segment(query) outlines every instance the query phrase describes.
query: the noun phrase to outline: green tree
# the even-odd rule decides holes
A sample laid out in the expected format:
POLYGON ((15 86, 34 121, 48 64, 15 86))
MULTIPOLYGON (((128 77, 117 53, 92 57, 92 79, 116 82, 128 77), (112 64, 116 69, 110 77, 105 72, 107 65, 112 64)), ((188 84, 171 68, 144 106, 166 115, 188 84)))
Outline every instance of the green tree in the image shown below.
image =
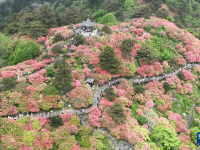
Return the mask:
POLYGON ((54 68, 49 67, 45 69, 47 70, 47 71, 46 75, 50 77, 54 77, 55 73, 53 69, 54 68))
POLYGON ((80 17, 80 13, 79 11, 75 6, 71 6, 65 13, 61 14, 60 19, 60 25, 62 26, 71 24, 75 24, 79 22, 80 20, 79 15, 80 17))
POLYGON ((167 19, 167 18, 169 15, 169 11, 163 8, 160 8, 157 13, 157 17, 165 19, 167 19))
POLYGON ((33 16, 33 20, 36 21, 41 21, 42 24, 47 26, 49 28, 55 27, 57 26, 56 17, 56 16, 54 12, 50 7, 46 5, 43 5, 33 13, 34 18, 33 16))
POLYGON ((141 5, 137 7, 136 8, 134 11, 134 13, 132 17, 135 18, 141 18, 139 17, 149 18, 151 15, 153 11, 152 10, 148 5, 141 5))
POLYGON ((177 75, 178 76, 180 80, 184 80, 185 78, 185 76, 181 70, 177 75))
POLYGON ((94 12, 92 16, 92 18, 94 18, 98 23, 100 21, 102 17, 108 13, 107 10, 99 10, 95 12, 94 12))
POLYGON ((56 45, 50 50, 55 54, 56 53, 60 53, 62 49, 60 45, 56 45))
POLYGON ((134 86, 134 88, 135 92, 139 94, 139 93, 143 93, 145 90, 145 88, 141 85, 138 85, 134 86))
POLYGON ((53 86, 48 85, 46 86, 45 86, 42 92, 43 95, 56 95, 57 93, 57 91, 55 87, 53 86))
POLYGON ((71 90, 72 86, 72 74, 71 69, 68 63, 67 63, 65 58, 64 58, 60 61, 62 62, 58 65, 58 69, 59 68, 55 74, 55 79, 53 81, 54 85, 55 84, 57 88, 64 91, 68 91, 71 90))
POLYGON ((136 58, 145 60, 147 62, 151 62, 155 60, 156 56, 153 52, 152 54, 153 50, 154 49, 150 47, 146 44, 142 44, 140 49, 141 50, 137 51, 137 54, 136 58))
POLYGON ((75 34, 74 39, 76 42, 76 46, 81 45, 82 45, 85 40, 85 39, 82 34, 78 34, 80 35, 76 35, 75 34))
POLYGON ((126 9, 130 8, 135 9, 136 5, 136 1, 134 0, 126 0, 124 4, 125 9, 126 9))
POLYGON ((110 117, 112 117, 115 122, 120 123, 125 123, 126 115, 125 116, 123 108, 121 104, 117 102, 113 102, 115 103, 111 106, 110 107, 108 110, 108 113, 110 117))
POLYGON ((102 28, 102 32, 103 31, 108 34, 112 34, 112 32, 111 28, 107 25, 106 25, 102 28))
POLYGON ((111 101, 115 99, 117 95, 116 94, 114 91, 115 90, 111 87, 110 87, 106 90, 105 95, 105 97, 109 100, 111 101))
POLYGON ((178 138, 176 133, 175 131, 164 126, 157 126, 152 132, 151 139, 156 143, 159 148, 164 149, 170 150, 174 149, 178 149, 178 147, 180 143, 179 138, 178 138))
POLYGON ((42 60, 47 59, 51 59, 52 56, 48 54, 46 54, 42 56, 42 60))
POLYGON ((108 23, 115 24, 117 22, 116 17, 112 14, 114 13, 109 13, 107 14, 102 17, 100 22, 103 24, 110 24, 108 23))
POLYGON ((92 15, 91 11, 88 9, 84 10, 81 14, 80 12, 81 17, 80 15, 81 20, 85 20, 83 21, 87 20, 88 16, 91 17, 92 15))
POLYGON ((61 117, 59 116, 53 116, 55 117, 51 117, 50 120, 50 125, 55 128, 56 128, 63 125, 63 121, 61 117))
POLYGON ((10 34, 14 34, 18 32, 19 32, 19 31, 22 26, 20 23, 16 22, 17 23, 10 23, 7 28, 7 32, 10 34))
POLYGON ((100 60, 100 64, 101 68, 108 71, 112 74, 118 74, 120 70, 120 64, 121 66, 120 60, 116 57, 116 53, 115 53, 113 48, 108 46, 107 45, 104 49, 104 53, 103 51, 99 56, 100 60))
POLYGON ((171 88, 170 84, 168 82, 164 82, 163 85, 164 90, 165 88, 165 92, 168 92, 171 88))
POLYGON ((27 34, 32 38, 37 38, 42 36, 46 36, 48 32, 48 26, 42 23, 42 21, 32 21, 27 25, 28 31, 27 29, 27 34))
POLYGON ((57 43, 59 41, 65 41, 65 38, 61 35, 63 34, 60 33, 56 34, 53 40, 53 43, 57 43))
POLYGON ((122 56, 124 57, 128 55, 129 57, 129 55, 132 50, 133 44, 134 46, 134 41, 130 39, 124 39, 120 48, 122 49, 122 56))
POLYGON ((32 59, 39 55, 39 52, 40 50, 36 43, 35 43, 32 41, 27 42, 27 43, 24 41, 21 42, 17 45, 15 50, 14 55, 10 56, 9 60, 12 64, 16 64, 22 62, 26 60, 32 59))
POLYGON ((1 81, 4 86, 3 85, 3 89, 4 91, 9 90, 14 88, 17 83, 15 80, 8 77, 4 77, 6 78, 2 78, 4 79, 1 81))

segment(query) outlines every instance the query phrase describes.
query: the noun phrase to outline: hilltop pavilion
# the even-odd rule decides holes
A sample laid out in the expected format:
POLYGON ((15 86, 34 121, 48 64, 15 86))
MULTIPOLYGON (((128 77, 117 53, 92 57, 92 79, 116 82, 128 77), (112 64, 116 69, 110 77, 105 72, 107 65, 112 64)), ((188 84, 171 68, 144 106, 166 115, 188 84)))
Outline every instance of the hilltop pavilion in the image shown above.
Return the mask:
POLYGON ((89 18, 87 20, 82 22, 81 25, 81 30, 88 32, 92 32, 90 31, 94 30, 94 28, 95 22, 91 22, 89 18))

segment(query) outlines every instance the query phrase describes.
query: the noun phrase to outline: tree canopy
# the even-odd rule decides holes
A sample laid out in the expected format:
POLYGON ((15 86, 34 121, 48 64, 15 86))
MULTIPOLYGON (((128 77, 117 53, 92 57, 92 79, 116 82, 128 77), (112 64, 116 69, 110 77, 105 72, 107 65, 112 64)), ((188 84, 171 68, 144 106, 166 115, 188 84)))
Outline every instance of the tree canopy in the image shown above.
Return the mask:
POLYGON ((101 53, 100 54, 99 56, 100 60, 100 64, 101 68, 108 71, 112 74, 118 74, 120 70, 120 60, 116 57, 116 53, 115 53, 113 48, 108 46, 107 46, 103 49, 105 50, 101 53))

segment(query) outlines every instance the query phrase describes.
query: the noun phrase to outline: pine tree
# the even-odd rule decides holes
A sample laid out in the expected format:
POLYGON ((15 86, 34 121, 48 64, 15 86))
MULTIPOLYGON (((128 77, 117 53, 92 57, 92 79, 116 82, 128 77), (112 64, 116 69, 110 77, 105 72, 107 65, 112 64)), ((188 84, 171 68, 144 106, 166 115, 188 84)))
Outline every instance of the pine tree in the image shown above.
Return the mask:
POLYGON ((61 90, 69 92, 67 91, 71 90, 72 86, 72 74, 71 69, 68 63, 67 63, 65 58, 64 57, 61 61, 61 63, 59 64, 57 72, 55 74, 55 78, 53 82, 55 84, 57 88, 61 90))
POLYGON ((41 6, 38 10, 34 12, 34 18, 32 19, 39 21, 41 21, 43 25, 45 25, 49 27, 47 28, 55 27, 57 26, 56 17, 55 13, 50 9, 51 8, 46 5, 42 5, 44 6, 41 6))
POLYGON ((126 123, 124 122, 126 118, 126 114, 125 116, 123 108, 121 104, 117 102, 113 102, 115 103, 108 109, 108 113, 110 117, 112 117, 115 122, 120 123, 126 123))
POLYGON ((110 87, 106 90, 105 95, 105 97, 109 100, 111 101, 115 99, 117 95, 116 94, 114 91, 115 90, 111 87, 110 87))
POLYGON ((120 70, 120 64, 121 64, 119 59, 116 57, 116 53, 115 53, 113 48, 108 46, 106 46, 104 50, 104 52, 102 52, 99 56, 100 60, 100 64, 101 68, 108 71, 112 74, 118 74, 120 70))

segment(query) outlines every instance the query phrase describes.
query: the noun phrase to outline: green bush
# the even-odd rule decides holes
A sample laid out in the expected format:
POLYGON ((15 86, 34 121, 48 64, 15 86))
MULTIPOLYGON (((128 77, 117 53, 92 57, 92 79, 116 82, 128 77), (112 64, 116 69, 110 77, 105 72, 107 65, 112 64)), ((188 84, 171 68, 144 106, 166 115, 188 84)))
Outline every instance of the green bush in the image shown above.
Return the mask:
POLYGON ((163 85, 164 90, 165 88, 165 92, 168 92, 171 88, 170 84, 168 82, 164 82, 163 85))
POLYGON ((102 32, 103 31, 108 34, 112 34, 112 32, 111 28, 107 25, 106 25, 102 28, 102 32))
POLYGON ((143 86, 141 85, 138 85, 134 86, 134 88, 135 92, 139 94, 139 93, 143 93, 145 90, 143 86))
POLYGON ((56 95, 57 93, 57 91, 55 87, 53 86, 48 85, 46 86, 45 86, 42 92, 43 95, 56 95))
POLYGON ((180 71, 177 75, 180 80, 184 80, 185 78, 185 77, 182 71, 180 71))
POLYGON ((50 125, 55 128, 56 128, 63 125, 63 121, 61 117, 59 116, 53 116, 55 117, 51 117, 50 120, 50 125))
POLYGON ((60 33, 56 34, 53 40, 53 43, 57 43, 59 41, 65 41, 65 38, 61 35, 63 34, 60 33))
POLYGON ((49 67, 45 69, 47 70, 47 71, 46 75, 50 77, 54 77, 55 73, 53 69, 54 68, 49 67))
POLYGON ((56 45, 50 50, 55 54, 56 53, 60 53, 62 49, 60 45, 56 45))

